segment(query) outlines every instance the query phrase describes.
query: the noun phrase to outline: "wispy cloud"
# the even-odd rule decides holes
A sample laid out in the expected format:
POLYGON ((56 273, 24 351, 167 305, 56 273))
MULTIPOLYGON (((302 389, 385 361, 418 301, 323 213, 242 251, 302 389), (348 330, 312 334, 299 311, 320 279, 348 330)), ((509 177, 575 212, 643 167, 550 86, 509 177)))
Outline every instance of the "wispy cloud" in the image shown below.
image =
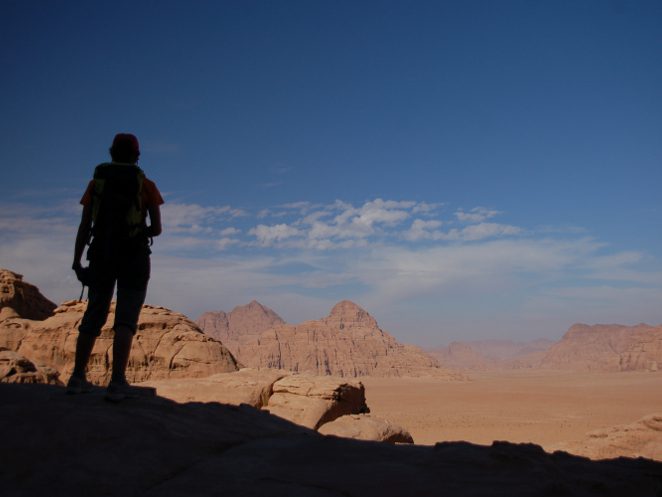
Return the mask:
POLYGON ((270 246, 278 242, 289 239, 298 235, 300 230, 286 224, 278 224, 269 226, 261 224, 249 230, 249 234, 254 235, 258 242, 262 246, 270 246))
MULTIPOLYGON (((356 204, 340 200, 327 204, 300 201, 268 208, 269 212, 252 212, 231 206, 208 206, 171 201, 163 206, 164 234, 155 240, 150 302, 169 306, 195 316, 206 310, 227 309, 256 297, 294 321, 322 316, 336 300, 347 298, 359 301, 388 329, 390 325, 402 327, 408 314, 418 327, 410 333, 451 333, 448 329, 465 331, 474 323, 487 323, 499 334, 518 327, 518 321, 532 323, 600 320, 600 313, 616 321, 629 319, 662 321, 657 298, 662 289, 662 274, 658 260, 638 249, 614 251, 606 242, 589 237, 584 230, 538 230, 497 221, 499 211, 486 209, 454 210, 439 203, 375 199, 356 204), (495 316, 509 315, 500 322, 495 316)), ((80 208, 74 198, 66 202, 55 201, 47 209, 17 203, 0 205, 0 265, 21 272, 50 298, 59 301, 76 297, 80 287, 69 270, 80 208)))
POLYGON ((510 225, 483 221, 496 216, 499 212, 478 207, 467 213, 459 211, 454 215, 462 223, 458 226, 451 226, 458 223, 455 219, 441 220, 438 216, 442 204, 425 202, 384 200, 379 198, 356 205, 339 200, 329 205, 323 205, 301 202, 282 205, 279 212, 261 212, 259 217, 264 218, 269 213, 271 217, 290 218, 288 222, 271 225, 262 224, 248 232, 258 238, 259 245, 286 248, 303 248, 323 250, 369 246, 373 243, 393 243, 404 240, 409 242, 432 241, 475 241, 490 238, 514 236, 524 232, 521 228, 510 225), (448 225, 447 231, 440 230, 441 225, 448 225))
POLYGON ((477 223, 482 222, 493 217, 497 216, 501 212, 495 210, 491 210, 483 207, 476 207, 467 212, 461 209, 458 210, 455 214, 458 220, 462 222, 470 222, 477 223))

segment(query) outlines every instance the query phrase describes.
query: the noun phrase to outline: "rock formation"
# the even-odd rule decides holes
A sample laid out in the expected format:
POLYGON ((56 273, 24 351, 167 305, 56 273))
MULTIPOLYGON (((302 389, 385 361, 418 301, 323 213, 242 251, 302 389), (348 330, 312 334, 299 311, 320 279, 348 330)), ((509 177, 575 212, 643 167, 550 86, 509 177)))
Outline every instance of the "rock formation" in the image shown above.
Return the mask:
POLYGON ((55 369, 44 366, 37 366, 32 362, 14 351, 6 350, 0 350, 0 383, 15 383, 44 384, 63 385, 59 378, 59 374, 55 369))
POLYGON ((365 388, 360 382, 339 381, 332 378, 319 378, 294 375, 278 380, 273 387, 273 393, 266 408, 271 413, 311 429, 317 429, 326 423, 346 414, 362 413, 369 412, 365 399, 365 388))
POLYGON ((612 325, 595 325, 575 324, 566 333, 561 340, 549 350, 542 360, 542 367, 583 371, 656 371, 662 368, 662 325, 657 327, 641 324, 634 326, 612 325))
POLYGON ((230 405, 237 405, 246 404, 259 409, 265 407, 273 393, 273 385, 280 379, 291 374, 290 372, 270 369, 257 370, 245 368, 235 372, 215 374, 204 378, 186 378, 155 380, 149 380, 140 385, 154 387, 160 396, 179 402, 218 402, 230 405))
POLYGON ((192 497, 216 495, 255 497, 298 496, 342 496, 385 497, 451 495, 455 497, 483 496, 500 497, 550 496, 561 497, 656 497, 662 492, 662 463, 640 459, 591 460, 562 453, 547 454, 537 445, 496 442, 487 447, 463 442, 447 442, 433 446, 405 446, 326 437, 252 407, 196 403, 178 404, 159 397, 129 400, 118 406, 105 404, 99 394, 67 396, 61 387, 42 385, 0 385, 0 426, 9 427, 2 432, 3 463, 0 478, 2 493, 7 496, 48 495, 74 497, 139 495, 145 497, 183 496, 192 497))
POLYGON ((343 415, 369 412, 366 402, 364 385, 359 382, 337 378, 301 375, 293 375, 288 371, 265 369, 261 370, 243 369, 237 372, 216 374, 205 378, 191 378, 148 381, 141 385, 155 388, 160 396, 180 402, 220 402, 224 404, 237 405, 246 404, 269 411, 279 417, 311 429, 317 429, 343 415))
POLYGON ((35 320, 41 320, 45 319, 51 315, 56 306, 55 304, 43 296, 35 286, 23 281, 23 276, 6 269, 0 268, 0 321, 6 318, 13 317, 18 317, 35 320))
POLYGON ((231 312, 227 313, 222 311, 214 312, 207 312, 200 316, 196 322, 205 333, 221 342, 237 357, 241 357, 243 344, 255 339, 265 330, 285 324, 285 321, 272 310, 254 300, 247 305, 235 307, 231 312))
MULTIPOLYGON (((207 336, 191 321, 183 315, 161 307, 144 306, 139 319, 138 328, 133 344, 126 377, 132 382, 164 378, 200 377, 222 372, 237 371, 237 364, 231 353, 219 342, 207 336)), ((41 321, 17 318, 9 318, 0 322, 0 347, 18 352, 38 366, 45 365, 55 368, 66 380, 73 368, 78 325, 87 304, 71 300, 55 309, 52 317, 41 321)), ((95 344, 88 368, 88 378, 99 385, 109 380, 112 361, 112 324, 114 320, 114 304, 112 305, 108 320, 95 344)))
POLYGON ((388 443, 414 443, 413 438, 406 429, 387 420, 376 417, 369 414, 348 414, 340 417, 320 427, 318 431, 325 435, 329 435, 360 440, 380 441, 388 443))
POLYGON ((392 336, 380 329, 374 318, 358 305, 348 301, 342 301, 335 306, 326 318, 306 322, 296 325, 279 325, 244 340, 236 357, 243 365, 254 368, 272 368, 321 375, 330 375, 344 377, 356 377, 368 375, 387 376, 419 375, 423 374, 453 377, 450 373, 440 368, 438 362, 416 347, 399 343, 392 336))
POLYGON ((615 426, 591 432, 582 440, 560 444, 556 448, 594 459, 603 459, 621 457, 642 457, 662 461, 662 413, 649 415, 633 423, 615 426))

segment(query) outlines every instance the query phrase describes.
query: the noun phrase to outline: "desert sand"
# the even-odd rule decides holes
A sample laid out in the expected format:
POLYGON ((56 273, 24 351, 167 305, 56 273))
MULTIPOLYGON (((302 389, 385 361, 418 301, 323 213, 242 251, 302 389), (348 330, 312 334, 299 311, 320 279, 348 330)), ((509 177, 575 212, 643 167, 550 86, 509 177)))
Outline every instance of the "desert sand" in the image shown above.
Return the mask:
POLYGON ((389 378, 367 377, 360 379, 366 387, 367 402, 373 414, 386 418, 407 428, 417 444, 433 444, 439 441, 466 441, 478 444, 491 444, 493 440, 506 440, 512 442, 531 442, 540 445, 547 450, 554 450, 558 444, 583 438, 588 432, 617 425, 631 423, 649 414, 662 412, 662 373, 629 372, 625 373, 580 373, 538 370, 469 373, 467 382, 444 382, 433 378, 389 378))

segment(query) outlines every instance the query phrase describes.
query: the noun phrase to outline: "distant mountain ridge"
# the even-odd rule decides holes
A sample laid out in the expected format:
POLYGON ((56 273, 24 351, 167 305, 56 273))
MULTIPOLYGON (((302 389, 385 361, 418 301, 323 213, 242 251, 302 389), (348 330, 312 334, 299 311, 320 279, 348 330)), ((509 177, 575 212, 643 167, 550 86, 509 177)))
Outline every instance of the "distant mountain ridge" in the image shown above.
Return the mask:
POLYGON ((228 313, 222 311, 208 312, 203 313, 196 321, 199 327, 208 335, 220 341, 232 351, 236 351, 235 357, 241 354, 244 344, 256 339, 262 332, 270 328, 286 324, 284 320, 273 310, 254 300, 248 304, 236 307, 228 313))
POLYGON ((467 342, 453 342, 445 347, 437 347, 427 351, 446 367, 468 370, 492 370, 536 368, 578 371, 613 372, 636 371, 657 371, 662 369, 662 326, 653 326, 642 323, 634 326, 615 324, 602 324, 590 325, 578 323, 571 326, 558 343, 543 339, 527 342, 517 342, 501 340, 491 340, 467 342))
POLYGON ((438 347, 427 350, 433 356, 441 363, 449 367, 472 370, 517 369, 539 367, 540 363, 546 352, 555 342, 547 339, 539 339, 531 341, 494 340, 466 341, 455 341, 445 347, 438 347))
POLYGON ((197 321, 205 333, 218 336, 244 366, 258 368, 275 368, 316 374, 355 377, 368 375, 385 376, 395 376, 429 374, 453 376, 450 372, 442 369, 437 361, 417 347, 399 343, 394 337, 380 329, 375 319, 365 310, 351 301, 344 300, 335 305, 327 317, 294 325, 284 323, 276 313, 256 302, 236 308, 228 314, 220 312, 203 314, 197 321), (229 317, 225 328, 224 314, 229 317), (236 312, 242 319, 233 319, 236 312), (230 341, 223 340, 223 336, 229 337, 230 341), (264 329, 259 331, 261 325, 264 329))
POLYGON ((642 323, 634 326, 627 326, 615 324, 600 324, 596 325, 576 324, 569 329, 558 343, 551 347, 541 362, 541 366, 547 368, 587 371, 656 371, 662 368, 662 326, 653 326, 642 323))

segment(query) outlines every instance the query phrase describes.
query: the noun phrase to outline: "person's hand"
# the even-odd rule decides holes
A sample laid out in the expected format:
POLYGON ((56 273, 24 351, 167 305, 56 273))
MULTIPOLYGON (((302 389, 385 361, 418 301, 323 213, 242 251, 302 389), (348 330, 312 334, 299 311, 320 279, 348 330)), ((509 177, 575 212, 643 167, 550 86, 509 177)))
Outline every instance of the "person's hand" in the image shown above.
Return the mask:
POLYGON ((82 267, 80 263, 72 265, 77 278, 84 286, 90 286, 93 280, 92 273, 90 267, 82 267))

